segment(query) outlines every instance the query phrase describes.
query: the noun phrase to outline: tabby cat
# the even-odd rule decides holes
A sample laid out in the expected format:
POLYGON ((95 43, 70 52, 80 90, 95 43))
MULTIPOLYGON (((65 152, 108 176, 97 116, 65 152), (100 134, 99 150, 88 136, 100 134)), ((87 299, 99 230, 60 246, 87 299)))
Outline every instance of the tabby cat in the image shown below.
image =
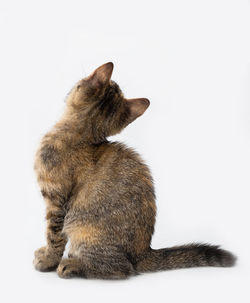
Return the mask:
POLYGON ((149 100, 144 98, 134 99, 126 99, 117 84, 111 78, 114 65, 110 62, 99 67, 89 76, 78 82, 68 95, 66 109, 61 119, 43 138, 35 159, 35 169, 42 194, 46 203, 47 235, 47 245, 35 251, 34 267, 40 271, 50 271, 56 269, 60 278, 67 278, 78 276, 89 278, 114 279, 122 279, 139 273, 198 266, 232 266, 235 262, 235 258, 231 253, 214 246, 200 244, 192 244, 178 247, 159 249, 155 250, 150 247, 151 239, 154 229, 156 210, 154 189, 150 171, 138 154, 131 149, 120 143, 107 141, 107 137, 119 133, 128 125, 144 113, 149 105, 149 100), (62 259, 67 240, 71 241, 68 258, 62 259))

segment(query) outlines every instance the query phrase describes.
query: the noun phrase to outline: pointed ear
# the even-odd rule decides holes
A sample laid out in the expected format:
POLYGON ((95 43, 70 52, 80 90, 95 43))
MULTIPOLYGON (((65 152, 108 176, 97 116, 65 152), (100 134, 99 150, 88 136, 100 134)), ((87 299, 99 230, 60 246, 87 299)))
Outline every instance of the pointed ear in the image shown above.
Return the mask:
POLYGON ((149 106, 150 104, 149 100, 145 98, 140 98, 136 99, 127 99, 126 101, 130 111, 130 115, 129 120, 130 123, 134 121, 137 118, 143 114, 149 106))
POLYGON ((112 62, 108 62, 108 63, 102 65, 95 70, 88 78, 88 79, 91 83, 93 86, 100 87, 106 84, 108 84, 111 78, 112 73, 113 69, 113 64, 112 62))

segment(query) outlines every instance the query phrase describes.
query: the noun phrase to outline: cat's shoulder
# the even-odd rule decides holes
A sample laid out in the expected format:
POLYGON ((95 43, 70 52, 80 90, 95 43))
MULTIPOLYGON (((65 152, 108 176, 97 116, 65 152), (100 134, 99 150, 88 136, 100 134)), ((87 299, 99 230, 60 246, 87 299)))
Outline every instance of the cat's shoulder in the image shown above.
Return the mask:
POLYGON ((141 156, 135 149, 128 146, 124 143, 115 141, 113 142, 109 142, 110 148, 111 148, 113 152, 115 152, 119 159, 128 159, 143 163, 144 163, 144 161, 141 156))
POLYGON ((114 141, 112 142, 108 142, 109 146, 114 150, 130 154, 130 153, 135 154, 137 154, 137 152, 132 148, 128 146, 124 143, 122 142, 114 141))

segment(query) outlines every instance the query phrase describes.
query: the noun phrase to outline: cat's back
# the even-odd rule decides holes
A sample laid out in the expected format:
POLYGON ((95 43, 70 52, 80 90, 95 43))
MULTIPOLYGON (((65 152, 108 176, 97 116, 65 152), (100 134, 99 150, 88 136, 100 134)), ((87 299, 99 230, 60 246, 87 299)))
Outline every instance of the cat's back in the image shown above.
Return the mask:
MULTIPOLYGON (((137 196, 146 195, 150 200, 154 200, 154 190, 152 177, 149 169, 142 159, 139 154, 135 152, 132 148, 127 147, 125 144, 117 142, 106 142, 94 147, 88 153, 89 160, 91 163, 87 172, 83 165, 79 165, 77 169, 78 181, 81 185, 82 190, 88 198, 89 201, 93 201, 102 197, 102 199, 117 200, 131 199, 128 195, 137 196)), ((82 157, 86 157, 86 152, 79 151, 82 157)), ((86 161, 82 158, 81 162, 86 164, 86 161)))
POLYGON ((112 172, 113 176, 122 174, 124 177, 126 174, 130 175, 134 173, 141 173, 151 175, 148 167, 144 161, 138 153, 133 149, 120 142, 106 142, 99 145, 96 149, 93 154, 93 159, 95 166, 95 171, 102 172, 100 171, 112 172))
MULTIPOLYGON (((117 244, 127 247, 128 251, 133 251, 130 245, 138 247, 138 252, 143 250, 149 246, 155 220, 156 209, 153 182, 149 169, 140 156, 134 150, 119 142, 107 142, 94 146, 89 149, 89 160, 93 163, 87 173, 82 165, 78 165, 77 191, 72 202, 72 207, 66 218, 64 229, 70 232, 71 225, 77 226, 83 224, 86 226, 93 226, 98 230, 98 234, 101 238, 105 239, 105 243, 117 244)), ((86 158, 86 152, 79 150, 79 155, 86 158)), ((83 159, 79 162, 83 163, 83 159)))

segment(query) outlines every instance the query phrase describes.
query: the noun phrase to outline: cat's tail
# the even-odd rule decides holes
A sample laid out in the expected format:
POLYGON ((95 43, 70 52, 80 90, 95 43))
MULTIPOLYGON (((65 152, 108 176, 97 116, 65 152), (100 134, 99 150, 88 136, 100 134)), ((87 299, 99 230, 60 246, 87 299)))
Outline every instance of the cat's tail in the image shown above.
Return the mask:
POLYGON ((140 257, 135 266, 136 271, 139 273, 173 269, 204 266, 209 266, 230 267, 234 265, 236 261, 236 257, 231 253, 216 246, 209 245, 205 244, 190 244, 177 247, 170 248, 166 248, 155 250, 150 248, 150 250, 146 253, 140 257))

